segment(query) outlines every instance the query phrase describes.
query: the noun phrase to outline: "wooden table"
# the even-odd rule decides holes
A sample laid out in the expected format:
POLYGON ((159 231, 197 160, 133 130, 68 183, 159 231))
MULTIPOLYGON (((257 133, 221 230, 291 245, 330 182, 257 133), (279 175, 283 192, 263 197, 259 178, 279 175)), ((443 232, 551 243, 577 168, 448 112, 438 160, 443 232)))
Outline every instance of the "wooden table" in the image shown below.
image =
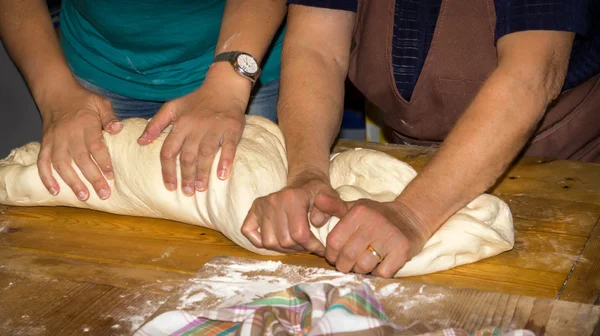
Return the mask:
MULTIPOLYGON (((78 334, 88 332, 92 334, 126 334, 149 318, 182 284, 212 257, 222 255, 262 259, 280 260, 289 264, 331 268, 325 261, 313 255, 293 255, 277 258, 267 258, 252 254, 234 245, 219 233, 199 227, 162 220, 121 216, 70 208, 0 207, 0 334, 78 334)), ((493 189, 493 193, 507 202, 513 212, 516 231, 516 242, 514 250, 483 261, 444 272, 408 279, 424 283, 592 304, 600 303, 600 165, 573 162, 523 158, 493 189)), ((419 171, 429 159, 433 151, 427 148, 398 146, 341 141, 335 150, 357 147, 373 148, 384 151, 409 163, 419 171)))

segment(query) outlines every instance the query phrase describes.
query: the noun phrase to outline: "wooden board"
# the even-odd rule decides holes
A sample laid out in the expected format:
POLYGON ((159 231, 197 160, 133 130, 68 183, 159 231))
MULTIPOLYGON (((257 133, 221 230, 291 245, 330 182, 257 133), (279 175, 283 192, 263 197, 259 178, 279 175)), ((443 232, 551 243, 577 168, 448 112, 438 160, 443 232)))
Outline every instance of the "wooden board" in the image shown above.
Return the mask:
MULTIPOLYGON (((120 216, 86 210, 66 208, 6 207, 0 205, 0 272, 21 276, 73 282, 73 294, 79 288, 75 284, 83 283, 99 290, 110 288, 168 296, 213 257, 221 255, 247 257, 262 260, 280 260, 286 264, 319 267, 333 269, 324 260, 313 255, 300 254, 274 258, 262 257, 243 250, 215 231, 171 221, 120 216)), ((582 303, 597 303, 600 292, 600 261, 597 253, 600 249, 600 165, 562 161, 551 161, 525 157, 493 188, 492 192, 508 203, 514 215, 516 232, 516 245, 514 250, 486 260, 435 274, 407 279, 420 283, 496 292, 511 295, 567 300, 582 303)), ((336 150, 358 147, 379 149, 403 160, 420 170, 431 157, 433 149, 341 141, 336 150)), ((96 313, 88 315, 88 321, 101 320, 104 313, 98 307, 96 313)), ((70 324, 71 315, 64 313, 62 323, 70 324)), ((0 306, 5 306, 7 298, 0 294, 0 306)), ((43 283, 49 290, 56 283, 48 281, 43 283)), ((57 294, 65 290, 57 284, 57 294)), ((30 304, 42 304, 34 300, 30 304)))
POLYGON ((79 335, 83 334, 98 335, 130 335, 146 321, 168 298, 171 294, 161 294, 144 291, 127 289, 91 283, 52 278, 31 274, 22 274, 0 270, 0 335, 79 335))
POLYGON ((385 279, 356 275, 350 276, 335 272, 328 272, 321 269, 309 268, 282 264, 273 271, 272 262, 264 268, 264 262, 244 258, 218 257, 209 261, 201 270, 155 313, 154 317, 171 310, 181 309, 193 314, 201 310, 250 302, 259 298, 268 293, 285 289, 298 283, 328 282, 338 286, 354 286, 364 283, 370 284, 390 320, 407 328, 405 335, 414 335, 449 328, 463 329, 470 333, 489 327, 497 327, 503 330, 528 329, 539 335, 592 335, 600 319, 600 306, 596 306, 523 296, 423 284, 400 279, 385 279), (230 284, 229 291, 220 291, 224 287, 223 278, 231 277, 235 273, 236 284, 230 284))

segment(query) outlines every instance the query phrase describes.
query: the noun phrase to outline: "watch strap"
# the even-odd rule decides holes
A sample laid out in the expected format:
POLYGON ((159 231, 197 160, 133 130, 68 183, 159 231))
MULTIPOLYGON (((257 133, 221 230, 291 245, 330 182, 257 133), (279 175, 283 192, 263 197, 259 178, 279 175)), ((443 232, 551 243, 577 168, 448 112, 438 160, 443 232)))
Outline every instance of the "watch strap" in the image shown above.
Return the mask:
POLYGON ((245 54, 255 59, 252 55, 242 52, 238 51, 230 51, 228 52, 224 52, 216 55, 213 60, 213 63, 216 62, 226 61, 230 63, 238 74, 249 80, 254 84, 257 80, 261 73, 260 67, 259 66, 255 74, 248 74, 236 67, 237 61, 237 57, 241 54, 245 54))
POLYGON ((219 54, 215 56, 213 62, 226 61, 230 61, 235 60, 236 56, 240 53, 236 51, 230 51, 228 52, 224 52, 219 54))

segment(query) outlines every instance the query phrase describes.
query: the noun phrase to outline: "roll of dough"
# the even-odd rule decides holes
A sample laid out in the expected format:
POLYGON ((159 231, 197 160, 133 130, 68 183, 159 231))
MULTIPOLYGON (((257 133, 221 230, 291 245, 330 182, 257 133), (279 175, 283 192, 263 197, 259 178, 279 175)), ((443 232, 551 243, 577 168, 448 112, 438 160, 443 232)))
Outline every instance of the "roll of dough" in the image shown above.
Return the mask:
MULTIPOLYGON (((101 201, 93 191, 87 203, 79 201, 54 170, 53 173, 60 185, 61 193, 54 197, 46 190, 39 177, 36 163, 40 147, 40 143, 31 143, 11 151, 8 157, 0 161, 0 204, 23 206, 67 206, 92 209, 118 214, 168 219, 198 225, 219 231, 242 247, 259 254, 274 255, 278 253, 254 247, 241 233, 240 228, 254 200, 279 190, 285 186, 287 166, 283 137, 277 125, 261 117, 247 116, 245 130, 238 146, 231 177, 225 181, 218 179, 215 172, 220 153, 216 157, 210 173, 208 190, 187 198, 180 189, 172 192, 165 189, 162 181, 160 151, 169 129, 150 145, 140 146, 135 142, 147 124, 146 120, 134 118, 123 120, 123 130, 115 135, 103 134, 112 159, 115 177, 109 184, 112 190, 111 198, 101 201)), ((420 254, 407 263, 396 275, 397 277, 430 273, 477 261, 511 249, 514 244, 514 232, 510 210, 504 202, 494 196, 483 194, 449 219, 428 241, 420 254)), ((330 171, 332 186, 348 201, 363 198, 385 201, 393 200, 416 175, 415 170, 407 164, 384 153, 366 149, 356 149, 332 155, 330 171)), ((339 220, 333 217, 324 227, 310 229, 325 245, 327 235, 339 220)), ((94 190, 74 165, 76 170, 89 189, 94 190)))

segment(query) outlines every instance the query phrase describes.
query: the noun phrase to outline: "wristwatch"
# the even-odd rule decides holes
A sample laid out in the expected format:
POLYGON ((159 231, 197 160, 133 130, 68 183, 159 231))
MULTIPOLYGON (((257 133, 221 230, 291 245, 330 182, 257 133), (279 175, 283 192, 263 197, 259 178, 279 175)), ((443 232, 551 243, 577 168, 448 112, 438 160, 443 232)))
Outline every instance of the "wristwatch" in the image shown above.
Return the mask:
POLYGON ((226 61, 230 63, 233 67, 236 72, 242 76, 248 79, 254 84, 260 75, 261 70, 255 58, 251 55, 247 53, 238 51, 231 51, 227 52, 221 53, 215 56, 213 63, 222 61, 226 61))

